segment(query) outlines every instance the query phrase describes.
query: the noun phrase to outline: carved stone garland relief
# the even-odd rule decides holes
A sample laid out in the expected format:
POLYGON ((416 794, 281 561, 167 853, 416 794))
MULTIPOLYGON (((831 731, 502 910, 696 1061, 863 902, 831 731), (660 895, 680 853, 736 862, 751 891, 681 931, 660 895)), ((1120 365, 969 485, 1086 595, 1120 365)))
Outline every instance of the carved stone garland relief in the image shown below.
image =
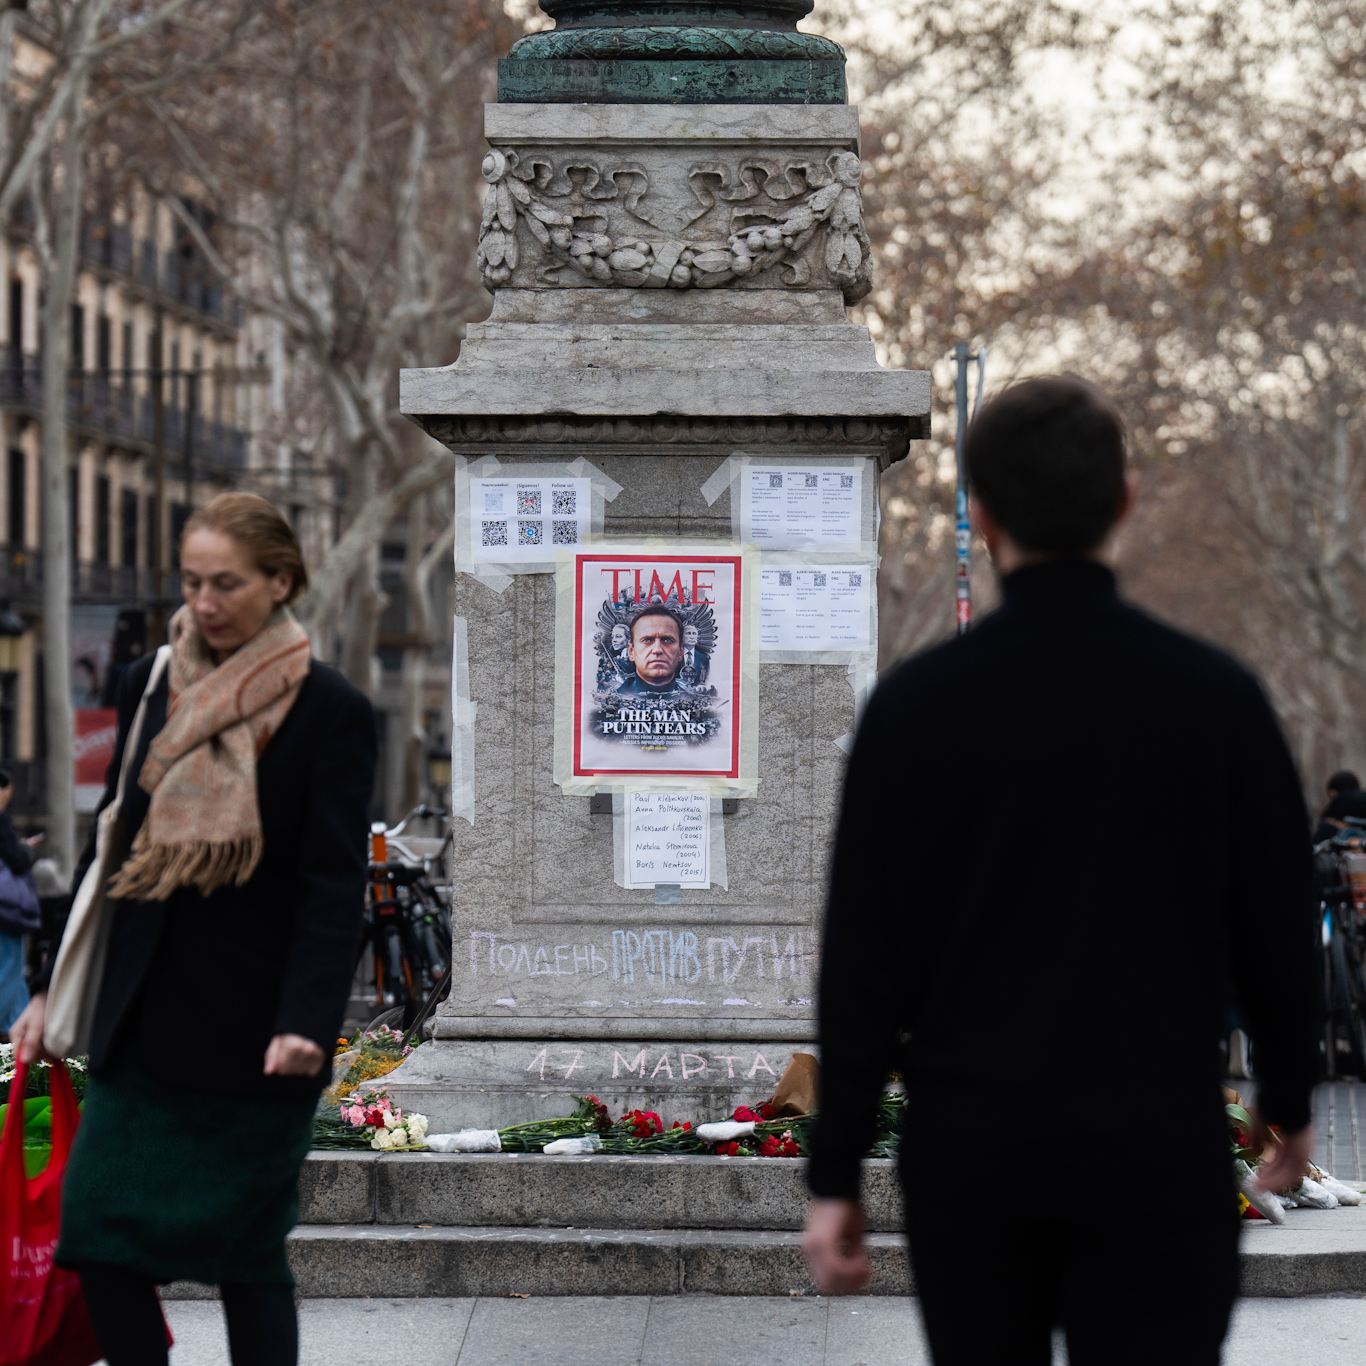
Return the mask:
POLYGON ((850 152, 834 152, 826 160, 745 158, 735 170, 718 160, 694 164, 686 174, 698 207, 683 214, 690 222, 705 215, 721 201, 730 204, 726 239, 698 241, 598 231, 594 227, 607 224, 599 201, 614 201, 639 222, 653 226, 648 203, 641 207, 650 187, 650 173, 635 161, 603 167, 577 156, 557 166, 549 156, 494 149, 484 159, 481 170, 490 187, 484 205, 476 262, 490 291, 508 283, 522 256, 517 225, 524 224, 542 261, 535 272, 538 286, 712 288, 770 273, 774 283, 794 289, 813 284, 813 265, 821 266, 851 304, 871 289, 871 249, 863 226, 859 156, 850 152))

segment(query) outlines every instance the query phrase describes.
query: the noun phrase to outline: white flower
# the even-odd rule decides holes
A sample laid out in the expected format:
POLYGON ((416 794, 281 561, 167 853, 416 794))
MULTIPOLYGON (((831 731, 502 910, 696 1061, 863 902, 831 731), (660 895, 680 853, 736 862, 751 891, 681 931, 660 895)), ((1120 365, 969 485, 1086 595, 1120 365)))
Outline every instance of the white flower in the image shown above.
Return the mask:
POLYGON ((391 1130, 401 1126, 403 1122, 401 1115, 392 1111, 384 1113, 384 1124, 386 1129, 391 1130))
POLYGON ((420 1141, 426 1135, 428 1128, 428 1121, 426 1116, 419 1114, 413 1114, 406 1117, 405 1123, 409 1133, 415 1141, 420 1141))
POLYGON ((380 1150, 387 1149, 393 1146, 393 1136, 391 1132, 386 1130, 377 1130, 371 1141, 371 1148, 380 1150))

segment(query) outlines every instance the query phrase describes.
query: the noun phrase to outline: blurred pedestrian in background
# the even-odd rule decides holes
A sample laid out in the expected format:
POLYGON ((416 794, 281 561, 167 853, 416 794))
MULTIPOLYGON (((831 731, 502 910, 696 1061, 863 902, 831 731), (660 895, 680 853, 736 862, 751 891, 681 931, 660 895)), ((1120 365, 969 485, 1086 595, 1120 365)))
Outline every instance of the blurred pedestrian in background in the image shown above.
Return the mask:
POLYGON ((1307 815, 1290 751, 1256 679, 1232 658, 1158 623, 1119 598, 1104 551, 1131 503, 1122 422, 1106 397, 1075 376, 1013 385, 984 408, 966 438, 978 523, 1002 579, 1004 605, 965 635, 908 661, 885 676, 867 708, 849 764, 832 870, 819 999, 823 1094, 808 1176, 815 1197, 805 1242, 819 1289, 849 1294, 868 1280, 858 1174, 889 1068, 900 1067, 907 1092, 901 1166, 914 1279, 936 1366, 1049 1362, 1051 1329, 1063 1325, 1071 1366, 1215 1366, 1237 1288, 1238 1217, 1218 1052, 1230 993, 1257 1046, 1261 1121, 1280 1126, 1286 1141, 1260 1173, 1270 1190, 1298 1180, 1310 1151, 1310 1093, 1317 1076, 1320 1015, 1307 815))
POLYGON ((1321 813, 1312 840, 1317 843, 1330 838, 1338 831, 1344 828, 1346 818, 1366 819, 1366 793, 1361 790, 1357 774, 1347 770, 1340 770, 1330 777, 1326 785, 1329 801, 1321 813))
MULTIPOLYGON (((270 503, 256 495, 232 493, 215 498, 187 521, 180 550, 184 605, 171 620, 168 664, 149 654, 130 667, 120 688, 118 741, 101 806, 114 798, 132 719, 145 692, 148 711, 124 789, 121 823, 130 848, 109 887, 116 913, 94 1023, 86 1104, 65 1180, 59 1263, 78 1268, 91 1317, 110 1366, 165 1366, 168 1352, 155 1284, 183 1278, 221 1286, 232 1357, 237 1366, 294 1366, 298 1331, 283 1240, 297 1218, 296 1178, 311 1141, 312 1118, 349 992, 362 916, 366 819, 376 763, 375 725, 370 702, 335 671, 312 660, 307 636, 287 608, 308 583, 296 536, 270 503)), ((13 1030, 23 1057, 41 1056, 46 997, 38 993, 13 1030)))
POLYGON ((0 767, 0 1035, 7 1038, 11 1028, 29 1002, 29 995, 24 976, 24 937, 38 930, 41 924, 41 909, 31 875, 31 869, 36 857, 34 848, 42 839, 41 835, 20 839, 7 811, 14 794, 12 774, 0 767))

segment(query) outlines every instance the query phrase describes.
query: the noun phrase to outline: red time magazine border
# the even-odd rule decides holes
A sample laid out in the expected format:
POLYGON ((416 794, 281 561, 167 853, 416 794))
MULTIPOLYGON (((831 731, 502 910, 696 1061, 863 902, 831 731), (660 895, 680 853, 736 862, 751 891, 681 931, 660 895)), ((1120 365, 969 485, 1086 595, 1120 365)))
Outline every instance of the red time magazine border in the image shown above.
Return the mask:
POLYGON ((741 617, 745 608, 742 590, 743 559, 737 555, 714 556, 693 554, 649 556, 576 554, 574 598, 574 714, 573 777, 591 777, 599 775, 674 777, 720 777, 738 780, 741 714, 740 707, 740 659, 741 617), (626 768, 583 768, 581 752, 583 705, 583 571, 585 565, 605 562, 660 565, 729 565, 733 567, 732 660, 731 704, 732 708, 730 769, 695 770, 669 770, 626 768))

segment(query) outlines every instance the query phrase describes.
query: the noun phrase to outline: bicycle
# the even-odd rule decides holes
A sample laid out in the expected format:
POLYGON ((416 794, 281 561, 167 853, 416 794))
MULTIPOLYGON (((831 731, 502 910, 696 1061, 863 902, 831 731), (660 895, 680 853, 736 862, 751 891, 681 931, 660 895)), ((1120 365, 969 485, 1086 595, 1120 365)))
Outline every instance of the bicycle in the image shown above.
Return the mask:
POLYGON ((365 917, 356 967, 362 966, 367 952, 373 957, 375 1006, 382 1010, 401 1010, 404 1030, 410 1029, 419 1010, 429 1011, 450 984, 451 938, 448 907, 449 885, 432 877, 442 868, 451 842, 450 831, 440 838, 406 834, 409 823, 424 819, 445 822, 447 812, 424 805, 417 806, 392 830, 377 822, 370 828, 365 917))
POLYGON ((1324 1023, 1325 1071, 1328 1079, 1336 1079, 1342 1070, 1366 1082, 1366 869, 1366 821, 1349 817, 1344 828, 1314 849, 1320 896, 1322 964, 1326 1007, 1324 1023))

